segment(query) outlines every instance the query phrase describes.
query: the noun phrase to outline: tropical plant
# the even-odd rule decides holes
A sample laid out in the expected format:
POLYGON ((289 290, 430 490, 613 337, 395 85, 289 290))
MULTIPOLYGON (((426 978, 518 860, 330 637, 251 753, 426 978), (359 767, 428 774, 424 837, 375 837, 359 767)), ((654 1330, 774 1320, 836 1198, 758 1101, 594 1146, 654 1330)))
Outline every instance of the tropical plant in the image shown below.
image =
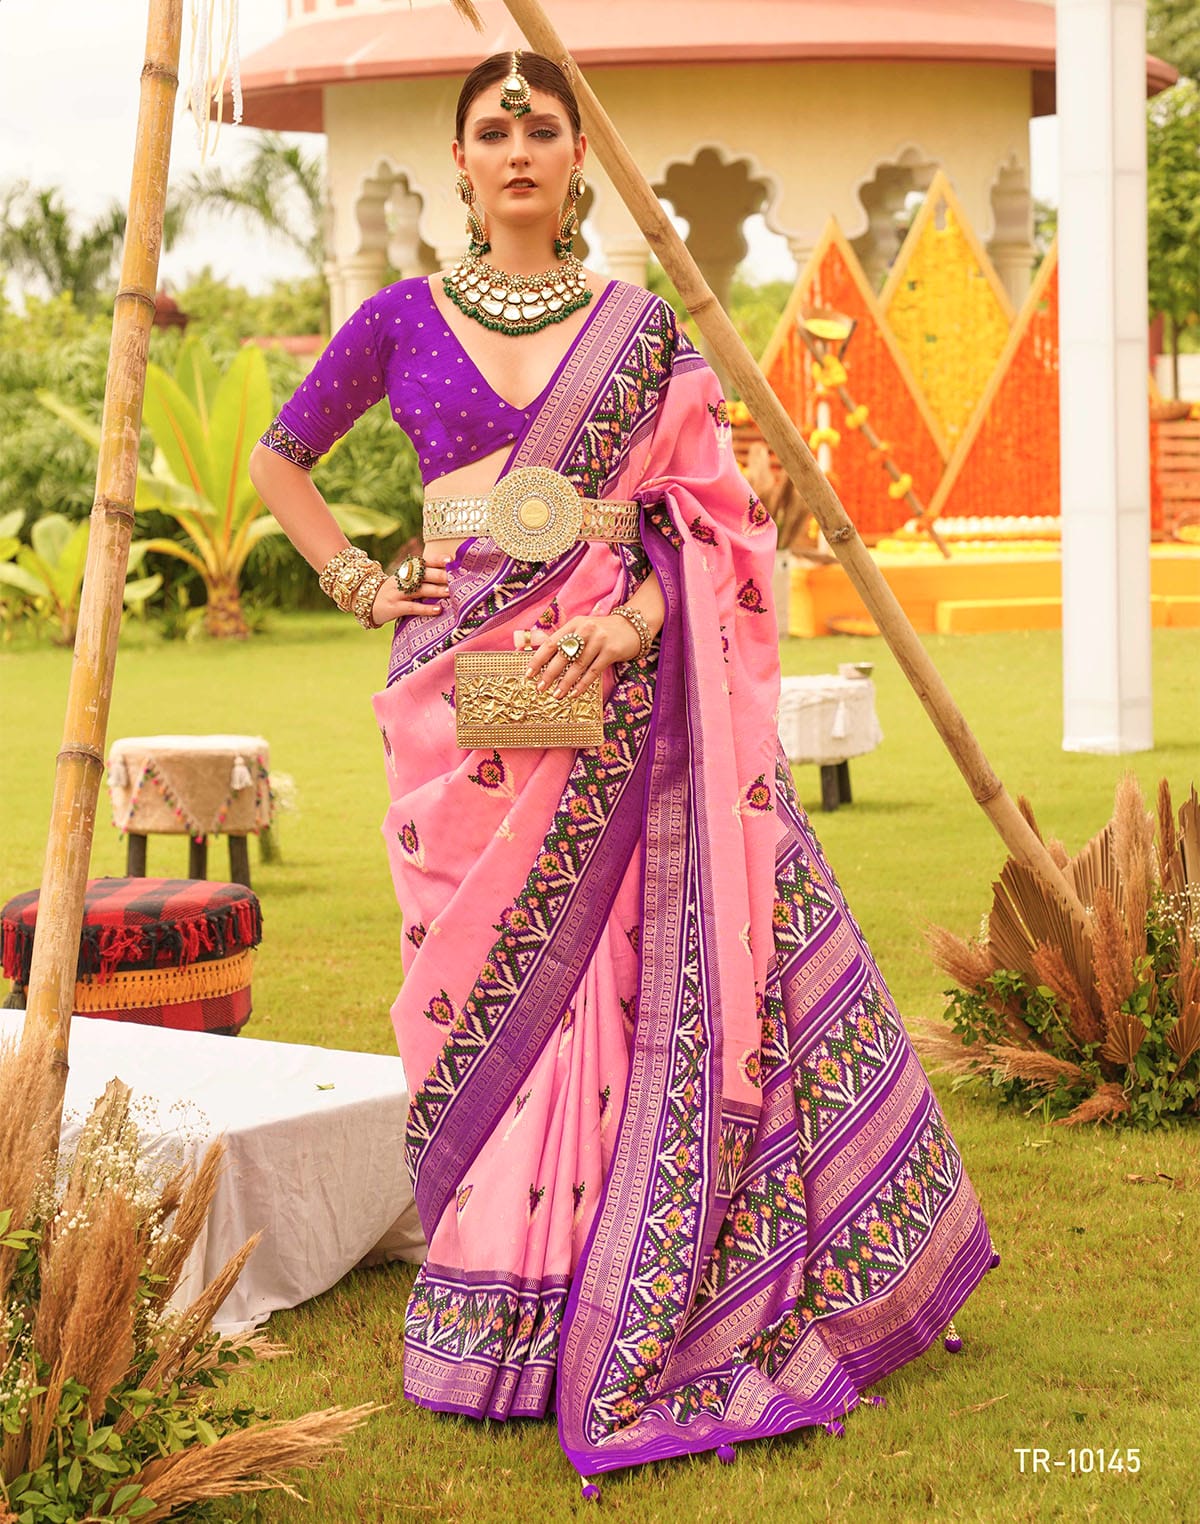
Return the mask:
POLYGON ((1195 0, 1149 0, 1147 8, 1147 41, 1150 51, 1170 63, 1183 74, 1195 77, 1200 76, 1200 4, 1195 0))
POLYGON ((176 194, 186 220, 195 212, 208 210, 244 216, 303 255, 316 273, 324 262, 324 228, 326 213, 323 157, 286 141, 279 133, 265 132, 260 134, 242 171, 231 175, 214 166, 191 174, 176 194))
MULTIPOLYGON (((242 576, 251 551, 265 538, 283 531, 267 512, 247 473, 250 452, 273 418, 274 408, 266 362, 256 347, 242 348, 222 376, 204 342, 190 336, 181 346, 173 375, 154 363, 148 365, 142 424, 154 443, 153 463, 139 472, 135 502, 137 512, 157 511, 174 520, 184 532, 184 542, 157 536, 141 542, 144 551, 174 557, 192 567, 202 578, 206 592, 205 629, 214 637, 244 637, 250 633, 242 606, 242 576)), ((395 528, 395 520, 380 512, 348 504, 330 504, 335 517, 348 535, 387 535, 395 528)), ((98 449, 100 427, 50 394, 38 392, 42 403, 98 449)))
POLYGON ((1200 84, 1186 77, 1154 99, 1148 107, 1147 154, 1149 314, 1163 313, 1169 321, 1175 396, 1179 395, 1178 358, 1182 333, 1196 323, 1200 307, 1200 84))
MULTIPOLYGON (((80 307, 94 306, 104 288, 112 283, 126 225, 126 210, 115 200, 90 223, 81 226, 64 203, 58 187, 38 188, 23 180, 7 187, 0 197, 0 265, 42 288, 51 296, 66 294, 80 307)), ((172 205, 164 222, 164 243, 169 249, 182 226, 179 209, 172 205)))
POLYGON ((373 1410, 371 1406, 311 1413, 283 1423, 262 1422, 254 1409, 221 1401, 220 1388, 243 1363, 286 1353, 261 1335, 222 1338, 209 1327, 258 1240, 249 1240, 190 1305, 173 1302, 186 1262, 208 1219, 224 1153, 222 1142, 212 1143, 198 1168, 152 1169, 142 1155, 128 1087, 114 1079, 91 1113, 71 1158, 56 1162, 46 1146, 54 1125, 49 1035, 39 1026, 20 1045, 0 1044, 0 1519, 15 1524, 69 1524, 77 1519, 155 1522, 180 1514, 211 1518, 207 1500, 278 1486, 280 1469, 314 1465, 373 1410))
POLYGON ((1106 1119, 1147 1127, 1200 1117, 1200 801, 1194 787, 1176 815, 1166 780, 1158 786, 1157 831, 1135 778, 1128 774, 1119 785, 1111 823, 1071 859, 1054 840, 1046 844, 1088 911, 1085 925, 1070 916, 1054 892, 1032 870, 1010 859, 1001 872, 984 932, 978 941, 965 941, 942 927, 929 933, 934 959, 960 986, 948 992, 951 1032, 931 1027, 924 1036, 926 1052, 963 1076, 984 1076, 1005 1100, 1035 1106, 1038 1111, 1066 1124, 1106 1119))
MULTIPOLYGON (((52 622, 57 642, 68 645, 74 641, 90 532, 90 519, 74 523, 64 515, 53 513, 42 516, 30 528, 30 545, 24 545, 16 537, 23 519, 22 511, 16 510, 0 518, 0 597, 7 587, 31 602, 38 613, 52 622)), ((127 606, 141 612, 163 583, 160 574, 126 580, 124 598, 127 606)), ((146 551, 145 541, 131 546, 128 571, 139 570, 146 551)))

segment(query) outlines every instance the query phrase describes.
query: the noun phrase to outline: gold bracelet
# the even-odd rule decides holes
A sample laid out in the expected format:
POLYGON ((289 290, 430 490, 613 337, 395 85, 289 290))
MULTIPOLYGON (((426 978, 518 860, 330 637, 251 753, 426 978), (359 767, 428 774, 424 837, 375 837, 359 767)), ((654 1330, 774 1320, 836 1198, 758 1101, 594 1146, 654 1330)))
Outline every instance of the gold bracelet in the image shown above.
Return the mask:
POLYGON ((388 577, 377 563, 371 562, 370 568, 354 593, 351 611, 358 622, 365 629, 370 630, 376 627, 372 615, 373 603, 378 592, 388 577))
POLYGON ((630 605, 622 605, 613 609, 613 613, 622 617, 631 624, 638 636, 640 645, 637 661, 644 661, 651 649, 655 638, 651 633, 644 615, 636 608, 630 605))
POLYGON ((342 611, 348 611, 355 591, 369 568, 370 561, 364 552, 350 545, 330 559, 320 573, 318 581, 321 588, 342 611))

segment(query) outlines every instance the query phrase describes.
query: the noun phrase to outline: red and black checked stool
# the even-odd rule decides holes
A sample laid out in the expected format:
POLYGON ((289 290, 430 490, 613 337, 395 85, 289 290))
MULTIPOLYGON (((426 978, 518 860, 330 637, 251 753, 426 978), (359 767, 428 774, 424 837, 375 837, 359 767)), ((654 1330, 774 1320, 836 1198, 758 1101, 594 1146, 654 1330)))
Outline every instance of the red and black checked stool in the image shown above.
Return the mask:
MULTIPOLYGON (((235 1035, 250 1016, 253 949, 261 939, 261 912, 257 896, 244 885, 203 880, 115 877, 88 881, 75 986, 74 1014, 196 1031, 235 1035)), ((15 983, 8 1004, 23 1004, 31 968, 39 893, 36 889, 13 897, 0 911, 3 974, 15 983)))

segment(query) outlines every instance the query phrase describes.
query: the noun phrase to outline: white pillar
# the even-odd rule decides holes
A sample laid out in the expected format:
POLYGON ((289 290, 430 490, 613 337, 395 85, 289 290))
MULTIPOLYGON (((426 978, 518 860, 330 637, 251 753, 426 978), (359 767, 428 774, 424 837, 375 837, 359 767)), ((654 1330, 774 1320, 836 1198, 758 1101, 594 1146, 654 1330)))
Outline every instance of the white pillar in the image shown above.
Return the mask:
POLYGON ((1151 701, 1145 91, 1145 0, 1057 0, 1057 107, 1060 143, 1060 358, 1063 603, 1064 750, 1110 753, 1149 749, 1153 745, 1151 701))

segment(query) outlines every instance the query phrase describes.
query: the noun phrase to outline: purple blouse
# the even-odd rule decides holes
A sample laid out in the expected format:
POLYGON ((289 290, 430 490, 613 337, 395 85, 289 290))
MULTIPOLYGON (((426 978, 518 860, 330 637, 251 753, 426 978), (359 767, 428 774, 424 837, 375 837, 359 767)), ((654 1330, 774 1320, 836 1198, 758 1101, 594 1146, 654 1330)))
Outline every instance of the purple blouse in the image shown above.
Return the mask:
POLYGON ((388 286, 365 301, 338 331, 307 377, 280 412, 261 442, 297 465, 310 470, 365 410, 386 396, 394 419, 413 442, 425 484, 517 440, 549 388, 522 410, 503 400, 490 386, 437 309, 426 277, 415 277, 388 286))

